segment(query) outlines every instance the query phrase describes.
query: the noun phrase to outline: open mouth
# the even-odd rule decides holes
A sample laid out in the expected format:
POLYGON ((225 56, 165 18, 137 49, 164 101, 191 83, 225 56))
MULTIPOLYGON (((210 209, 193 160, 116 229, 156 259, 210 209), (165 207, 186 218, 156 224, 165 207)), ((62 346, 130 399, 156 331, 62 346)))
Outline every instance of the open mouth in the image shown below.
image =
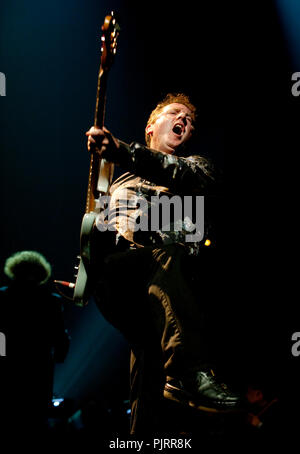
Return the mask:
POLYGON ((175 134, 179 136, 183 135, 184 129, 183 125, 179 124, 175 124, 172 130, 174 134, 175 134))

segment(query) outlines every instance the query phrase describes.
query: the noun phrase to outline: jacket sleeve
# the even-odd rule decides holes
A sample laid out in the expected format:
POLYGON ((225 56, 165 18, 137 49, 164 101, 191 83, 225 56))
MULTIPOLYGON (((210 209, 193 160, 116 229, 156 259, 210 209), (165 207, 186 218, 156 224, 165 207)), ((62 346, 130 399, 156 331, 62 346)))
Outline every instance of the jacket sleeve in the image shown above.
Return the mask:
POLYGON ((113 156, 102 156, 120 165, 123 169, 131 172, 140 177, 161 185, 168 187, 171 191, 186 194, 215 195, 219 194, 222 181, 221 173, 217 172, 210 160, 200 156, 179 157, 154 150, 135 142, 128 145, 120 141, 120 147, 119 152, 113 156))

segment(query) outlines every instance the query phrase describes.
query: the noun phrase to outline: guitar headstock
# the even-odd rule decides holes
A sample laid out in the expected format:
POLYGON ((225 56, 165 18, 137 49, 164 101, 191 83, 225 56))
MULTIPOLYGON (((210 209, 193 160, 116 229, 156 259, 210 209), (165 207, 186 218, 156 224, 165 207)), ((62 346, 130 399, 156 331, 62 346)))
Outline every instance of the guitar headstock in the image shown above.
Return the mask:
POLYGON ((103 33, 101 39, 102 43, 101 52, 102 52, 101 59, 101 65, 104 70, 109 70, 113 62, 114 57, 116 53, 117 45, 117 40, 120 30, 119 24, 118 24, 112 10, 111 14, 106 16, 103 23, 102 28, 103 33))

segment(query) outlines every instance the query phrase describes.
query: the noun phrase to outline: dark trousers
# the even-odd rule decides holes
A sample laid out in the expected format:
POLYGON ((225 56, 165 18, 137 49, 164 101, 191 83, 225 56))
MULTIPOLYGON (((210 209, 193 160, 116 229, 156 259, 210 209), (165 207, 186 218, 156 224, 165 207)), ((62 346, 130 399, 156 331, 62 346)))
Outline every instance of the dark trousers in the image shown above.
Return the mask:
POLYGON ((211 307, 213 303, 212 272, 212 257, 203 248, 203 256, 194 258, 187 255, 183 246, 174 244, 158 248, 144 248, 115 253, 107 257, 95 293, 96 303, 103 314, 110 323, 122 332, 130 343, 132 349, 131 368, 132 433, 139 423, 139 415, 143 415, 140 420, 155 420, 155 413, 161 395, 166 375, 178 377, 210 363, 214 354, 212 346, 214 337, 210 320, 211 307))

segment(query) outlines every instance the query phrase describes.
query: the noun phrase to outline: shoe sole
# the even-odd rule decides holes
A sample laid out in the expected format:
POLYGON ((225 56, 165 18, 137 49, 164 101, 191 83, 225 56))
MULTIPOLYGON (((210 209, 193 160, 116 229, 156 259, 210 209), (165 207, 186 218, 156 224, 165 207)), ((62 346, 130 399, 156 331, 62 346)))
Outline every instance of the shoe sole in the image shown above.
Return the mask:
POLYGON ((197 405, 194 401, 190 400, 189 395, 184 395, 183 391, 168 384, 165 386, 170 389, 165 389, 163 394, 166 399, 191 407, 197 410, 203 411, 209 413, 220 413, 224 414, 229 413, 236 413, 241 412, 241 409, 231 408, 232 409, 225 408, 227 409, 221 408, 213 408, 206 405, 202 403, 197 405))

